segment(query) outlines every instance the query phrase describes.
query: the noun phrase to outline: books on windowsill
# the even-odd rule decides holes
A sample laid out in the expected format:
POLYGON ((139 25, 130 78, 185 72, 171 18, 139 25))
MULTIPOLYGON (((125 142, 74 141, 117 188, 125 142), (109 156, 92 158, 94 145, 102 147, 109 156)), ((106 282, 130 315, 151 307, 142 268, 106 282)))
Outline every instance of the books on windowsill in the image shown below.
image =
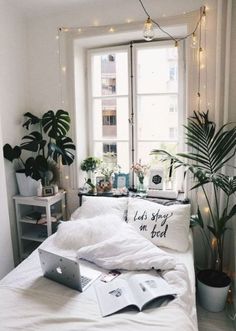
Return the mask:
POLYGON ((162 190, 152 189, 148 189, 147 191, 147 195, 148 197, 152 197, 168 199, 177 199, 178 195, 178 191, 172 190, 162 190))
POLYGON ((127 279, 123 279, 119 278, 105 284, 101 282, 95 285, 96 293, 101 313, 103 317, 107 316, 129 307, 130 309, 134 308, 141 311, 153 303, 155 307, 159 307, 164 301, 175 298, 177 293, 160 275, 155 272, 150 272, 148 273, 138 273, 131 276, 127 279))

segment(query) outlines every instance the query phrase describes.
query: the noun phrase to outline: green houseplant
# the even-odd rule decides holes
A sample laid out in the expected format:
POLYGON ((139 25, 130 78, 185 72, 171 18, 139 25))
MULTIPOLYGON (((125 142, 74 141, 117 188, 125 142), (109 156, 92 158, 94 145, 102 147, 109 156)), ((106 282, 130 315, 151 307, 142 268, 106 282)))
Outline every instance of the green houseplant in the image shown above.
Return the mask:
POLYGON ((100 165, 101 161, 99 158, 95 157, 89 157, 85 159, 84 159, 81 164, 81 170, 86 172, 87 174, 87 178, 85 183, 89 188, 89 192, 92 193, 95 191, 95 185, 93 182, 93 174, 96 170, 99 165, 100 165))
POLYGON ((28 177, 29 175, 32 179, 37 180, 41 179, 44 185, 53 180, 53 173, 60 160, 63 165, 71 165, 74 160, 74 154, 75 146, 71 138, 67 136, 67 134, 70 128, 70 118, 68 112, 60 109, 55 112, 50 110, 45 113, 40 117, 36 116, 29 112, 24 114, 25 120, 23 126, 29 133, 22 137, 20 145, 17 145, 13 147, 9 144, 5 144, 3 148, 4 156, 6 159, 14 163, 16 172, 24 173, 28 177))
MULTIPOLYGON (((155 150, 151 152, 154 154, 163 154, 165 160, 172 160, 175 168, 182 167, 194 177, 194 184, 191 189, 201 189, 203 193, 209 212, 209 223, 207 223, 199 205, 196 214, 191 216, 191 225, 200 227, 208 241, 209 252, 211 259, 211 266, 206 270, 199 271, 198 279, 206 285, 219 288, 225 287, 228 288, 231 279, 223 272, 224 250, 224 239, 225 233, 228 228, 228 222, 236 213, 236 204, 233 204, 233 196, 236 191, 236 176, 231 177, 225 174, 223 169, 235 155, 236 151, 236 127, 229 123, 224 125, 217 130, 214 122, 209 120, 209 112, 194 112, 193 117, 188 119, 188 123, 185 127, 186 131, 186 143, 191 151, 187 153, 180 153, 176 155, 172 155, 166 151, 162 150, 155 150), (219 195, 223 198, 223 208, 220 208, 219 195), (210 197, 210 192, 212 192, 214 200, 213 206, 210 197), (211 245, 214 241, 215 245, 211 245)), ((218 307, 214 308, 207 307, 208 310, 215 311, 223 310, 224 303, 218 307)), ((213 301, 217 300, 215 295, 213 301)))

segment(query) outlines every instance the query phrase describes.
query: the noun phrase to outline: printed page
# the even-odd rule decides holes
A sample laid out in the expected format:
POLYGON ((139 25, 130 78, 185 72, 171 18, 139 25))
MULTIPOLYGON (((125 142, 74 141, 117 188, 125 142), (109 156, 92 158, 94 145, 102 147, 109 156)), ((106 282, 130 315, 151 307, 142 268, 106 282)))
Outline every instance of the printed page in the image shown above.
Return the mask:
POLYGON ((134 305, 135 301, 132 293, 128 285, 126 280, 122 279, 118 279, 112 281, 108 283, 101 283, 95 284, 95 288, 98 301, 101 313, 103 317, 109 315, 122 309, 130 305, 134 305))
POLYGON ((171 295, 175 295, 176 291, 157 273, 149 272, 151 273, 145 272, 147 273, 138 273, 130 277, 127 281, 130 288, 133 294, 136 303, 140 310, 142 309, 144 305, 154 299, 159 297, 171 295))

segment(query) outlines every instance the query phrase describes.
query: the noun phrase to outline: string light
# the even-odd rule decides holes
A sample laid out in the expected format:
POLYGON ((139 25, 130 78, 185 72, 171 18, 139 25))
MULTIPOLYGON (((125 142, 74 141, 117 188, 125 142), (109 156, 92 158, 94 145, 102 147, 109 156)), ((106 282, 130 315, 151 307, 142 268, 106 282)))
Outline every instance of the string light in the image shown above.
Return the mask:
POLYGON ((217 243, 217 239, 216 238, 212 238, 211 243, 211 245, 214 249, 216 247, 217 243))
POLYGON ((193 32, 192 35, 191 47, 193 48, 197 48, 198 42, 197 37, 195 32, 193 32))
POLYGON ((154 33, 153 24, 155 24, 159 29, 161 31, 166 35, 172 40, 176 43, 175 44, 175 46, 178 45, 176 42, 178 42, 182 40, 184 40, 192 36, 193 39, 193 36, 196 32, 202 20, 202 18, 206 16, 206 8, 205 6, 201 7, 199 20, 198 20, 194 29, 193 32, 190 33, 183 37, 179 38, 177 38, 173 36, 168 32, 160 26, 160 24, 156 21, 152 19, 149 13, 145 7, 142 1, 143 0, 139 0, 140 5, 142 6, 143 10, 147 16, 147 19, 144 24, 144 38, 145 40, 150 41, 154 38, 154 33), (153 35, 152 37, 147 39, 145 36, 146 31, 147 29, 147 25, 151 31, 152 30, 153 35))
POLYGON ((152 20, 148 17, 144 24, 143 34, 144 38, 146 41, 150 41, 153 40, 154 36, 154 32, 152 20))

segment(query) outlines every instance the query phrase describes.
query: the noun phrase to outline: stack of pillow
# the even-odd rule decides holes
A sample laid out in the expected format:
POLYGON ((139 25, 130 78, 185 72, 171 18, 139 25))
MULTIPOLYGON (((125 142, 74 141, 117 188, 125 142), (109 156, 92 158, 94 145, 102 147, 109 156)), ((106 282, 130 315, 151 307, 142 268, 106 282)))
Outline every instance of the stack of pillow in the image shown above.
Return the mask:
POLYGON ((66 222, 60 225, 57 236, 58 243, 62 245, 65 241, 70 242, 71 248, 78 249, 83 246, 83 242, 78 243, 74 235, 76 228, 82 226, 88 229, 88 236, 90 239, 90 244, 94 244, 99 240, 105 240, 117 232, 124 221, 128 222, 136 231, 157 246, 171 249, 176 251, 183 252, 187 251, 189 244, 190 208, 189 204, 176 204, 168 206, 149 201, 145 199, 135 198, 129 198, 95 197, 83 196, 83 201, 82 206, 77 209, 71 216, 71 220, 80 222, 66 222), (65 235, 66 229, 70 228, 69 234, 65 235), (82 225, 81 221, 87 220, 82 225))

